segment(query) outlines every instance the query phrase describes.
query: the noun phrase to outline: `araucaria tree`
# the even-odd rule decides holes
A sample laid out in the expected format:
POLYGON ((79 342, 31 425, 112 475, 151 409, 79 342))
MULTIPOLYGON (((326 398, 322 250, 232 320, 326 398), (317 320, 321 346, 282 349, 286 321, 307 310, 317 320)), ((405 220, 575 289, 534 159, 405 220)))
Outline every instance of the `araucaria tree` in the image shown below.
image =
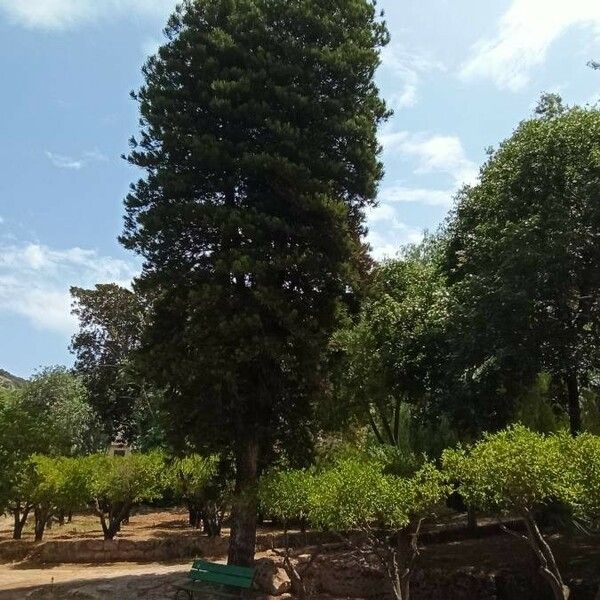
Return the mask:
POLYGON ((540 371, 546 371, 563 384, 573 435, 581 430, 580 389, 598 367, 598 333, 600 326, 600 271, 597 266, 600 258, 600 111, 592 108, 565 109, 556 95, 542 97, 534 119, 522 122, 513 135, 501 144, 482 169, 480 183, 462 192, 448 228, 447 273, 459 308, 456 319, 464 325, 463 348, 465 363, 472 366, 472 376, 481 379, 494 372, 503 373, 502 386, 516 393, 533 382, 540 371))
POLYGON ((135 95, 141 110, 141 134, 133 143, 128 162, 145 170, 145 176, 134 184, 126 200, 124 244, 142 255, 145 262, 137 287, 154 299, 142 355, 157 384, 167 391, 170 420, 180 442, 233 451, 236 464, 236 500, 233 507, 229 562, 244 565, 253 561, 256 529, 256 502, 252 490, 275 442, 291 443, 309 424, 311 400, 323 384, 322 353, 336 324, 339 304, 355 293, 365 253, 360 241, 365 207, 373 202, 382 173, 376 131, 388 114, 373 79, 381 47, 388 42, 388 33, 372 0, 187 0, 173 14, 166 29, 167 42, 144 66, 145 85, 135 95))

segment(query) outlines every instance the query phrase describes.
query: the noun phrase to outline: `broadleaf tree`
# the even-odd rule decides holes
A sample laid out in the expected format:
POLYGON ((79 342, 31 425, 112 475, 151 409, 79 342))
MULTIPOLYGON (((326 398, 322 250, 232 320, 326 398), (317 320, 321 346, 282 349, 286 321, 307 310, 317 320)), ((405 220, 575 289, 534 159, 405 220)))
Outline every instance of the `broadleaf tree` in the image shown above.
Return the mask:
POLYGON ((367 258, 361 239, 365 207, 373 203, 383 167, 378 159, 377 127, 389 114, 373 80, 381 47, 388 42, 388 32, 372 0, 203 0, 187 0, 171 16, 166 31, 167 41, 143 66, 144 84, 134 96, 140 105, 141 133, 133 139, 128 161, 146 172, 127 195, 123 243, 143 256, 144 264, 136 289, 151 298, 149 323, 142 347, 142 363, 165 394, 173 440, 201 452, 232 451, 236 466, 236 499, 233 506, 229 562, 250 565, 254 555, 256 530, 255 484, 276 443, 289 447, 310 428, 312 400, 324 386, 323 351, 336 324, 340 304, 356 295, 367 258))
MULTIPOLYGON (((497 388, 504 388, 509 403, 535 382, 540 372, 545 371, 563 383, 572 434, 581 431, 581 389, 599 365, 598 333, 600 326, 600 273, 596 267, 600 258, 600 206, 596 200, 600 191, 600 110, 593 108, 566 108, 555 95, 546 95, 542 99, 534 118, 522 122, 511 136, 494 151, 482 169, 479 183, 462 191, 447 227, 447 258, 445 268, 456 304, 455 317, 462 335, 463 362, 470 367, 469 379, 490 377, 497 388)), ((511 414, 511 407, 499 413, 511 414)))

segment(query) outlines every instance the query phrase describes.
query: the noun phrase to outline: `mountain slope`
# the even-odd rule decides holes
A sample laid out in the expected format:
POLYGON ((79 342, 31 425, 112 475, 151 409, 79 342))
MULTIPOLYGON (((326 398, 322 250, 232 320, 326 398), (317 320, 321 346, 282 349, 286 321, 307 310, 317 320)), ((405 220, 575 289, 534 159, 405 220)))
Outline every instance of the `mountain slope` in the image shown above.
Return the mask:
POLYGON ((19 377, 13 375, 2 369, 0 369, 0 388, 12 388, 19 387, 25 383, 25 380, 19 377))

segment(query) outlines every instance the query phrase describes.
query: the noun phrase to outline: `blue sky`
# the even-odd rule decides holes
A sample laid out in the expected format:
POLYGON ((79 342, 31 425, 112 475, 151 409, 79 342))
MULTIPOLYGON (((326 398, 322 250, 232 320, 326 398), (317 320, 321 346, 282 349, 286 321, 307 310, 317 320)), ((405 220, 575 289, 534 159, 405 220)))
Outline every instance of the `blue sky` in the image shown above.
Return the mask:
MULTIPOLYGON (((140 267, 136 258, 119 247, 116 238, 121 229, 122 200, 136 173, 120 158, 137 126, 136 106, 127 94, 141 83, 140 68, 145 56, 160 44, 162 27, 176 0, 0 0, 0 71, 2 75, 0 109, 0 367, 26 377, 43 365, 72 363, 67 347, 75 325, 69 311, 68 286, 113 281, 126 284, 140 267)), ((394 118, 381 130, 386 176, 380 191, 380 206, 369 213, 370 239, 377 257, 392 256, 403 243, 419 240, 424 229, 434 230, 450 208, 453 194, 462 183, 475 181, 487 147, 497 145, 534 106, 541 91, 559 91, 568 104, 595 102, 600 94, 600 74, 585 67, 590 58, 600 59, 600 1, 589 0, 381 0, 392 36, 377 77, 383 94, 395 110, 394 118)))

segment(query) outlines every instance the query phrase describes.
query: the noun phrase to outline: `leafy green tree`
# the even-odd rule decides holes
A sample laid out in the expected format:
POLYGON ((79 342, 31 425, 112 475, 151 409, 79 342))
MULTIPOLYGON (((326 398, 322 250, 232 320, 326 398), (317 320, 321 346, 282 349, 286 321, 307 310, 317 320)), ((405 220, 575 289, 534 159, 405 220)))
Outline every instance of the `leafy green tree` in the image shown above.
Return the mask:
POLYGON ((414 414, 424 413, 437 393, 438 386, 442 386, 442 368, 447 355, 448 295, 444 280, 431 256, 432 239, 424 245, 407 249, 403 258, 383 263, 374 270, 368 296, 355 322, 351 323, 336 334, 332 346, 337 358, 339 376, 335 419, 339 421, 340 404, 345 406, 349 415, 371 425, 377 440, 382 443, 400 446, 410 446, 411 421, 414 414))
POLYGON ((593 528, 597 529, 600 522, 600 436, 584 433, 568 443, 563 451, 567 452, 567 460, 575 483, 575 490, 574 509, 575 515, 591 523, 593 528))
POLYGON ((410 592, 410 581, 414 562, 418 554, 418 537, 423 519, 432 514, 438 504, 447 496, 448 489, 441 472, 428 462, 411 476, 399 477, 384 474, 381 464, 376 461, 349 459, 337 464, 318 475, 312 489, 314 494, 311 500, 310 520, 315 526, 339 532, 349 543, 365 556, 376 556, 380 562, 388 579, 396 600, 408 600, 410 592), (356 546, 350 537, 343 533, 358 529, 364 537, 364 544, 356 546))
POLYGON ((88 394, 82 379, 63 367, 50 367, 33 376, 18 392, 18 409, 27 414, 29 419, 34 420, 36 430, 32 442, 35 453, 59 456, 75 455, 92 451, 103 445, 105 439, 96 414, 88 401, 88 394))
POLYGON ((25 409, 19 398, 17 392, 13 391, 0 391, 0 512, 10 512, 14 518, 13 539, 20 539, 29 514, 33 507, 26 497, 24 487, 29 457, 38 450, 39 432, 39 422, 35 415, 25 409))
POLYGON ((448 450, 443 455, 444 469, 449 478, 459 482, 459 491, 468 503, 480 509, 498 514, 517 514, 524 520, 526 531, 524 536, 504 527, 507 532, 526 542, 534 553, 541 575, 549 584, 556 600, 568 600, 569 590, 563 580, 550 546, 539 527, 535 515, 536 511, 555 502, 561 502, 570 507, 577 498, 572 468, 567 459, 569 453, 565 451, 565 444, 570 442, 559 436, 545 436, 517 425, 495 434, 485 434, 482 440, 468 449, 448 450))
POLYGON ((228 493, 227 484, 220 481, 220 467, 221 459, 215 455, 204 457, 193 453, 193 455, 175 459, 168 469, 168 484, 177 498, 182 499, 188 507, 190 525, 198 529, 203 526, 206 533, 211 537, 219 536, 221 528, 221 524, 228 493))
MULTIPOLYGON (((598 334, 600 323, 600 271, 596 268, 600 255, 600 206, 597 201, 600 183, 600 111, 593 108, 564 108, 556 97, 544 96, 536 118, 522 122, 511 137, 501 143, 482 169, 479 183, 462 191, 447 229, 447 259, 445 265, 455 301, 454 317, 461 333, 461 355, 466 368, 464 378, 490 379, 491 387, 505 390, 504 397, 508 403, 534 382, 540 372, 545 371, 564 382, 571 430, 576 435, 581 429, 580 389, 598 367, 598 334)), ((512 407, 499 411, 498 425, 511 414, 512 407)))
POLYGON ((161 441, 161 434, 155 430, 160 429, 157 402, 158 393, 149 386, 136 368, 134 354, 140 344, 144 323, 144 303, 140 296, 129 290, 114 284, 98 284, 93 289, 71 288, 73 303, 72 313, 79 319, 79 331, 73 336, 71 347, 76 356, 75 369, 82 377, 89 394, 90 403, 100 416, 108 433, 113 437, 123 433, 130 443, 140 443, 144 447, 161 441), (140 418, 143 413, 146 417, 140 418))
POLYGON ((302 565, 295 565, 292 559, 288 531, 289 524, 294 521, 306 522, 309 518, 312 508, 312 503, 315 499, 315 489, 316 480, 314 472, 303 470, 289 470, 287 471, 272 471, 264 475, 260 480, 258 496, 260 506, 264 513, 278 520, 283 523, 284 537, 283 564, 292 584, 292 591, 294 595, 302 600, 308 596, 306 577, 314 561, 320 552, 318 546, 312 553, 310 559, 302 565))
POLYGON ((123 243, 143 256, 145 262, 136 290, 152 299, 148 328, 143 345, 145 371, 165 393, 172 438, 182 446, 210 452, 232 451, 236 462, 236 500, 233 506, 229 562, 244 565, 253 562, 256 531, 256 502, 251 493, 275 443, 290 446, 310 428, 312 399, 324 388, 323 351, 336 324, 340 303, 354 297, 367 259, 361 240, 365 207, 373 203, 383 167, 378 160, 377 126, 389 115, 373 80, 380 49, 389 38, 372 0, 206 0, 202 2, 184 1, 172 16, 166 29, 167 41, 143 68, 145 83, 135 96, 141 109, 141 135, 133 140, 128 162, 146 171, 127 196, 123 243))
POLYGON ((35 454, 54 456, 77 455, 102 446, 104 439, 96 415, 87 402, 87 392, 80 379, 63 368, 56 367, 42 371, 16 390, 0 392, 0 509, 10 511, 14 519, 13 538, 20 539, 28 516, 35 507, 26 491, 29 481, 30 457, 35 454))
POLYGON ((162 453, 155 451, 147 454, 133 453, 124 457, 101 455, 93 455, 87 458, 87 471, 89 476, 94 509, 100 520, 105 540, 112 540, 120 530, 123 522, 128 519, 131 510, 137 503, 157 499, 162 494, 165 484, 165 459, 162 453))
POLYGON ((61 511, 72 510, 85 506, 90 500, 89 474, 85 468, 85 459, 78 457, 51 457, 40 455, 34 455, 30 460, 30 464, 26 472, 26 480, 24 486, 26 497, 33 507, 35 518, 35 541, 41 541, 46 527, 50 520, 61 511))

